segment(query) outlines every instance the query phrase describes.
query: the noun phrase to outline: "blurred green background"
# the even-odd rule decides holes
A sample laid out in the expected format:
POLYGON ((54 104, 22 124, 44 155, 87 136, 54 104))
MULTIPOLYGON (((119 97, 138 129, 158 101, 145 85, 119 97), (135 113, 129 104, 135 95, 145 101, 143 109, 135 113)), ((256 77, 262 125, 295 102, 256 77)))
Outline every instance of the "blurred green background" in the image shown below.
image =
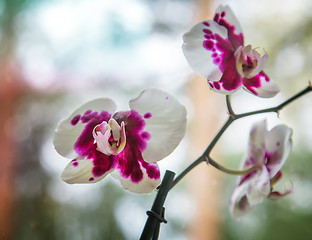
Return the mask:
MULTIPOLYGON (((145 87, 157 87, 173 93, 186 105, 190 120, 193 107, 188 95, 188 82, 192 71, 185 61, 181 48, 183 33, 199 20, 198 14, 203 6, 209 5, 211 9, 207 10, 211 15, 220 3, 230 5, 244 29, 246 43, 265 48, 269 55, 269 61, 266 70, 281 88, 281 92, 276 98, 263 100, 242 92, 233 96, 233 108, 239 112, 275 105, 305 87, 311 78, 312 44, 312 2, 305 0, 296 1, 244 0, 210 1, 168 0, 0 0, 0 82, 1 160, 0 173, 2 212, 0 239, 36 240, 47 239, 81 240, 92 239, 138 239, 146 219, 145 211, 151 207, 155 195, 136 195, 125 191, 112 179, 108 177, 99 183, 92 185, 68 185, 62 182, 59 177, 68 160, 61 157, 54 151, 51 136, 58 121, 66 117, 77 107, 86 101, 99 96, 112 97, 120 110, 127 109, 129 100, 136 97, 145 87)), ((278 202, 266 201, 247 216, 239 221, 233 220, 228 212, 228 203, 236 181, 236 177, 223 175, 219 222, 219 239, 312 239, 312 166, 311 95, 299 100, 282 112, 279 120, 272 114, 248 118, 234 124, 225 134, 218 147, 225 165, 232 168, 238 168, 246 146, 249 127, 252 122, 260 118, 268 117, 270 127, 277 123, 286 123, 294 129, 294 149, 283 170, 285 180, 291 180, 294 186, 294 193, 278 202)), ((169 223, 161 227, 160 239, 192 239, 187 232, 194 208, 184 181, 170 193, 166 202, 166 217, 169 223)), ((185 166, 189 143, 188 135, 175 152, 161 163, 162 171, 169 169, 179 173, 185 166)), ((218 114, 225 119, 226 113, 225 107, 218 114)))

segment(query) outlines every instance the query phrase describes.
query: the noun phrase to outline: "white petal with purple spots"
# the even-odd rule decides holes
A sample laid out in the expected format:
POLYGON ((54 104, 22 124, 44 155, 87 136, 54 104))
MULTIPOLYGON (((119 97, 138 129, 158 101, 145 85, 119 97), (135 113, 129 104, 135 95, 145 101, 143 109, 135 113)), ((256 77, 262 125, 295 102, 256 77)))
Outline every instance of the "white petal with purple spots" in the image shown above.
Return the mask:
POLYGON ((292 129, 288 127, 285 125, 278 125, 270 131, 266 140, 267 158, 267 164, 266 164, 270 172, 270 177, 272 178, 282 167, 286 161, 289 155, 292 148, 292 138, 291 140, 292 133, 292 129))
POLYGON ((219 63, 221 62, 221 57, 220 53, 216 47, 217 41, 217 37, 223 39, 227 39, 227 32, 226 28, 220 25, 213 21, 206 21, 200 23, 196 25, 188 32, 183 35, 183 40, 184 42, 182 46, 183 52, 189 64, 193 69, 196 73, 202 76, 211 81, 217 81, 221 79, 222 73, 219 67, 219 63))
POLYGON ((150 89, 144 91, 136 98, 130 101, 129 105, 131 109, 139 113, 143 118, 145 122, 144 130, 141 134, 141 137, 146 140, 147 145, 145 149, 143 149, 143 159, 147 162, 155 162, 160 160, 169 155, 178 145, 185 134, 186 126, 186 110, 184 106, 180 104, 176 98, 166 92, 156 89, 150 89))
POLYGON ((61 179, 67 183, 71 184, 80 183, 94 183, 99 181, 105 177, 109 172, 108 172, 104 175, 100 177, 96 177, 92 174, 92 170, 94 166, 90 160, 84 159, 75 159, 70 162, 66 167, 63 172, 61 176, 61 179))
MULTIPOLYGON (((124 177, 122 172, 119 170, 113 171, 112 176, 119 180, 123 188, 129 191, 136 193, 148 193, 152 192, 155 188, 159 186, 161 181, 160 179, 160 175, 157 176, 159 177, 154 178, 150 178, 149 174, 146 172, 149 170, 143 167, 141 162, 139 162, 139 165, 138 170, 140 170, 142 174, 142 177, 140 181, 136 182, 134 182, 129 176, 128 178, 124 177)), ((159 169, 157 163, 151 163, 150 166, 152 165, 158 173, 159 169)))
POLYGON ((90 118, 94 117, 94 113, 101 113, 105 108, 105 110, 109 116, 112 112, 113 114, 116 109, 116 104, 110 99, 102 98, 104 99, 97 99, 89 102, 85 104, 72 113, 70 117, 60 122, 56 128, 53 140, 54 146, 57 152, 61 155, 68 158, 75 158, 79 156, 79 155, 75 150, 74 146, 77 140, 83 131, 88 120, 90 118))
POLYGON ((249 92, 259 97, 266 98, 274 97, 279 91, 280 91, 278 86, 262 71, 261 72, 252 78, 249 79, 245 78, 243 80, 244 89, 249 92))

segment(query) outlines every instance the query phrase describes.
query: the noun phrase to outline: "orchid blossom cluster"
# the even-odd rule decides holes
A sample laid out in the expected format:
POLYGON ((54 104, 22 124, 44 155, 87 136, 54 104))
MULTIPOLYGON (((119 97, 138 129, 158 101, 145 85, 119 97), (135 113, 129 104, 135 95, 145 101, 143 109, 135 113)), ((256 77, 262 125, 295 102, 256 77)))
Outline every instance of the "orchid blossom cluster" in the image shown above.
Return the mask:
MULTIPOLYGON (((232 94, 241 88, 258 97, 267 98, 275 96, 279 91, 278 87, 263 70, 269 55, 264 50, 254 49, 249 45, 244 46, 244 36, 239 22, 230 8, 227 6, 220 5, 217 9, 213 19, 204 21, 197 24, 188 32, 183 35, 183 51, 187 61, 196 73, 206 78, 210 89, 216 92, 228 95, 232 94)), ((250 133, 248 154, 243 164, 242 169, 254 169, 239 178, 239 182, 233 193, 230 203, 230 209, 233 217, 238 218, 242 216, 253 208, 253 206, 261 202, 268 197, 272 199, 278 199, 286 195, 291 192, 291 188, 287 189, 285 193, 281 193, 273 191, 273 185, 280 179, 281 175, 280 169, 285 162, 291 149, 292 144, 291 140, 292 130, 284 125, 279 125, 268 132, 266 128, 266 121, 255 124, 250 133)))
MULTIPOLYGON (((101 180, 110 173, 119 180, 123 188, 136 193, 149 193, 160 185, 160 172, 157 162, 172 153, 184 136, 186 129, 186 109, 177 99, 168 93, 157 89, 148 89, 140 93, 138 97, 129 101, 130 110, 116 112, 116 106, 113 100, 106 98, 96 99, 85 104, 72 113, 68 118, 60 122, 55 131, 54 138, 54 146, 58 153, 71 160, 60 177, 67 183, 94 183, 101 180)), ((265 65, 269 55, 259 48, 253 48, 249 45, 244 45, 244 36, 240 25, 231 9, 227 6, 219 6, 216 11, 213 20, 207 20, 197 24, 183 36, 183 51, 187 61, 194 71, 207 79, 209 88, 218 93, 225 94, 229 111, 229 117, 227 121, 203 154, 175 179, 170 189, 194 167, 204 160, 220 170, 226 168, 220 166, 209 157, 210 152, 217 141, 230 124, 239 118, 265 112, 277 112, 292 101, 306 93, 312 90, 311 84, 304 90, 275 108, 271 108, 239 115, 234 113, 230 105, 229 96, 241 88, 258 97, 267 98, 275 96, 280 90, 264 71, 265 65)), ((236 171, 240 176, 230 201, 230 208, 233 218, 241 217, 251 210, 255 205, 267 198, 278 199, 290 193, 292 188, 288 188, 282 193, 275 191, 273 186, 282 178, 281 170, 292 148, 292 129, 284 125, 279 125, 268 131, 266 121, 261 121, 253 125, 250 134, 247 154, 243 162, 241 171, 236 171)))

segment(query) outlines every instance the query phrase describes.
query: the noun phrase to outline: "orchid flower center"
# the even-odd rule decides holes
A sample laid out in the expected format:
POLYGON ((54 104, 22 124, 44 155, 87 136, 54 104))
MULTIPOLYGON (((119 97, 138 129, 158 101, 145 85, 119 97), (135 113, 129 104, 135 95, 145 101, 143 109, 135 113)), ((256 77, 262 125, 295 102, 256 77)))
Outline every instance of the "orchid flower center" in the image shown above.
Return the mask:
POLYGON ((118 154, 124 149, 126 142, 125 126, 123 121, 120 126, 115 119, 111 118, 108 122, 104 121, 100 124, 94 127, 93 132, 93 137, 97 145, 97 150, 107 155, 116 155, 118 154))
POLYGON ((237 70, 243 78, 251 78, 253 77, 263 70, 264 67, 267 60, 267 54, 265 53, 261 54, 257 51, 254 49, 252 49, 251 45, 246 45, 248 46, 241 46, 235 51, 234 55, 236 59, 236 64, 237 70))

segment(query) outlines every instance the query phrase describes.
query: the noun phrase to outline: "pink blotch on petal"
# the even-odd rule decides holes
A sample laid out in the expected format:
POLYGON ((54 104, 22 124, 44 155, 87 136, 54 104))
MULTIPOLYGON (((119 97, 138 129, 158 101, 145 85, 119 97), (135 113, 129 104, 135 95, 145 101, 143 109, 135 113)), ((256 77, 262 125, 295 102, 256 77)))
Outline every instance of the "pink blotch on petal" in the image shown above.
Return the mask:
POLYGON ((83 156, 92 161, 94 166, 92 170, 93 175, 97 177, 103 176, 106 173, 115 167, 117 163, 117 159, 113 156, 108 156, 97 151, 97 147, 93 137, 92 132, 95 126, 105 121, 107 122, 111 117, 111 114, 105 111, 98 113, 91 110, 87 110, 81 118, 80 121, 86 124, 81 134, 74 145, 75 150, 78 155, 83 156))
POLYGON ((147 119, 152 117, 152 114, 149 112, 144 114, 144 118, 146 118, 147 119))
POLYGON ((142 152, 146 149, 147 143, 146 141, 150 138, 150 134, 144 130, 145 122, 141 115, 135 111, 131 110, 127 118, 126 123, 126 128, 127 130, 126 135, 127 143, 124 149, 121 153, 117 155, 118 160, 118 164, 117 168, 119 171, 121 176, 128 179, 134 183, 138 183, 142 181, 144 176, 143 172, 141 168, 145 169, 149 178, 154 179, 159 179, 160 175, 159 169, 152 163, 145 162, 142 156, 142 152))
POLYGON ((262 71, 261 72, 252 78, 246 79, 245 77, 243 80, 243 85, 251 92, 255 95, 258 95, 257 91, 255 90, 261 87, 261 78, 264 78, 267 83, 270 80, 268 76, 262 71))
POLYGON ((71 121, 71 124, 74 126, 78 123, 81 117, 81 116, 79 113, 78 115, 74 116, 71 121))

